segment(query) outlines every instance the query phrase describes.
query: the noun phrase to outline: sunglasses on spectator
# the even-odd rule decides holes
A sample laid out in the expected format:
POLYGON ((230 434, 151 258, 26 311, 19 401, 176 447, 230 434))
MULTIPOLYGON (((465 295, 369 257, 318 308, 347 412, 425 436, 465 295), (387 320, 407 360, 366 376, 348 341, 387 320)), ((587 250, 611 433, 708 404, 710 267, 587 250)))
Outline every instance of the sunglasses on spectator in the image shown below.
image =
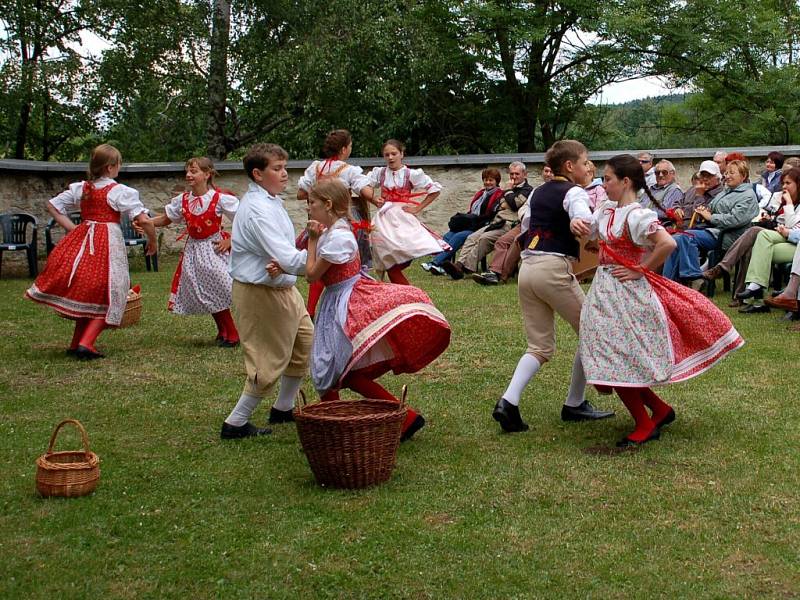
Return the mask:
POLYGON ((652 162, 651 160, 643 159, 639 159, 640 164, 648 164, 652 162))
POLYGON ((660 175, 667 175, 671 173, 671 171, 667 170, 656 170, 655 173, 657 176, 660 175))

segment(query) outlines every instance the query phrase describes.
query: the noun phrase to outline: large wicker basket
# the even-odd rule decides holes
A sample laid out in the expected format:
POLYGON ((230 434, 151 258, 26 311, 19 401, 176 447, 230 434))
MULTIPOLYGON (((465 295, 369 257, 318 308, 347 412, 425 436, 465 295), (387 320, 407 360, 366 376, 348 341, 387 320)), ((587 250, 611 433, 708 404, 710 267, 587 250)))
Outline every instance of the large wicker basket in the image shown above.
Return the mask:
POLYGON ((138 323, 141 318, 142 310, 142 304, 141 293, 140 293, 132 289, 128 293, 126 307, 119 327, 122 328, 129 327, 138 323))
POLYGON ((58 496, 63 497, 76 497, 90 494, 96 488, 100 474, 98 456, 89 450, 88 436, 83 426, 79 421, 72 419, 65 419, 57 425, 51 437, 47 451, 36 460, 37 469, 36 480, 37 491, 44 497, 58 496), (53 452, 53 447, 57 436, 60 430, 66 424, 71 424, 78 428, 82 437, 83 451, 67 451, 53 452))
POLYGON ((323 486, 348 489, 364 488, 384 482, 390 478, 395 465, 401 430, 406 411, 405 400, 407 391, 404 386, 401 403, 375 399, 329 401, 306 405, 295 409, 294 416, 301 443, 316 481, 323 486))

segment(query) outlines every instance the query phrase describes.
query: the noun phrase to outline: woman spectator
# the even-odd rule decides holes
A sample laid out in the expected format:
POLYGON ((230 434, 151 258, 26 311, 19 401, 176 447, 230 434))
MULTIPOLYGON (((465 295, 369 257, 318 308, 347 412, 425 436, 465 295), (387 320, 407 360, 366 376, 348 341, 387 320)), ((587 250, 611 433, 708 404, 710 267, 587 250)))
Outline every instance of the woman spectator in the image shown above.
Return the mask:
POLYGON ((589 198, 589 205, 592 211, 608 198, 602 183, 603 183, 601 178, 596 178, 596 167, 592 161, 587 161, 587 177, 583 184, 589 198))
POLYGON ((784 156, 781 152, 773 151, 768 154, 765 164, 766 169, 762 175, 762 184, 773 193, 779 191, 781 186, 781 176, 784 160, 784 156))
POLYGON ((677 281, 683 281, 696 289, 700 288, 704 280, 700 268, 700 250, 712 251, 718 248, 726 252, 740 236, 745 232, 759 212, 758 202, 751 185, 744 181, 750 176, 747 162, 735 160, 728 164, 725 174, 726 189, 712 200, 708 206, 698 206, 694 213, 705 221, 700 224, 695 224, 684 232, 675 233, 673 237, 677 243, 677 248, 668 258, 663 269, 664 276, 677 281))

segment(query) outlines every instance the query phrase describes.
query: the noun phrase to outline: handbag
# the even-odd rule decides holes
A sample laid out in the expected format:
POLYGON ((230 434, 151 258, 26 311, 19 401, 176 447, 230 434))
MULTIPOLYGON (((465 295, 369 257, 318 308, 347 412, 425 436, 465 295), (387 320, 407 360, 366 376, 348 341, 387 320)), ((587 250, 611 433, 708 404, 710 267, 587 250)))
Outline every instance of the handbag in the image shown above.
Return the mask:
POLYGON ((449 219, 448 226, 449 230, 454 233, 465 231, 475 231, 483 226, 487 221, 486 217, 469 213, 462 213, 460 212, 455 214, 449 219))

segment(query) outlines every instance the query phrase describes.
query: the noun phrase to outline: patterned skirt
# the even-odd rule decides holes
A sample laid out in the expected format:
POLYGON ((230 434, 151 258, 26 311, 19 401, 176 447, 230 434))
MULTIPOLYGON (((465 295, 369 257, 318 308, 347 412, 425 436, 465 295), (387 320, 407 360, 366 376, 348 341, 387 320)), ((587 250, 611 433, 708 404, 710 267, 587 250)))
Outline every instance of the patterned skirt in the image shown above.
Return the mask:
POLYGON ((352 370, 373 379, 391 371, 396 374, 417 372, 429 364, 449 346, 451 330, 445 318, 434 306, 425 292, 412 286, 382 283, 360 273, 355 276, 335 284, 327 285, 317 309, 311 360, 311 375, 315 388, 321 393, 339 386, 342 379, 352 370))
POLYGON ((72 319, 85 318, 105 320, 108 325, 115 326, 120 324, 127 302, 127 295, 130 285, 127 255, 120 226, 115 223, 84 221, 66 235, 55 247, 48 258, 45 268, 24 295, 30 299, 51 307, 62 316, 72 319))
POLYGON ((228 271, 228 253, 219 254, 213 249, 213 244, 223 238, 219 232, 205 239, 188 238, 172 282, 172 289, 168 305, 169 310, 177 314, 187 315, 216 313, 230 308, 231 302, 232 279, 228 271))
POLYGON ((610 274, 611 265, 601 265, 598 269, 581 312, 579 348, 588 383, 624 387, 646 387, 683 381, 703 373, 732 351, 745 343, 726 315, 704 296, 696 291, 652 273, 638 280, 621 282, 610 274))

